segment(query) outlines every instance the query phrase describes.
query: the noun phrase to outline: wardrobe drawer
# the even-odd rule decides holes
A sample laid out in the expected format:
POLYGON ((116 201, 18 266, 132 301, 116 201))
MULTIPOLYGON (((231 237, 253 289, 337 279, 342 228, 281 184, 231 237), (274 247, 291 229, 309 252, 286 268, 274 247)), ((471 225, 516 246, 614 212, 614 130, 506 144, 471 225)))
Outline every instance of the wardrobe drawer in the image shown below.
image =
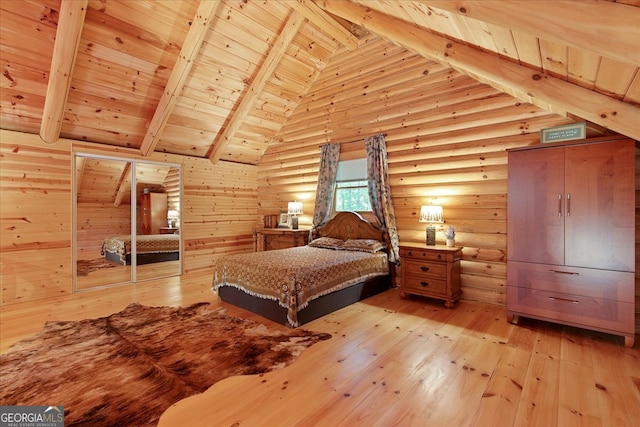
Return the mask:
POLYGON ((635 290, 635 273, 581 268, 509 261, 507 265, 507 282, 510 286, 535 290, 555 292, 561 294, 568 294, 600 299, 633 303, 635 290))
POLYGON ((634 334, 635 315, 633 303, 615 301, 613 300, 534 289, 529 287, 520 287, 508 286, 507 293, 507 302, 508 310, 517 314, 563 323, 577 325, 581 327, 591 327, 603 330, 616 331, 628 334, 634 334))

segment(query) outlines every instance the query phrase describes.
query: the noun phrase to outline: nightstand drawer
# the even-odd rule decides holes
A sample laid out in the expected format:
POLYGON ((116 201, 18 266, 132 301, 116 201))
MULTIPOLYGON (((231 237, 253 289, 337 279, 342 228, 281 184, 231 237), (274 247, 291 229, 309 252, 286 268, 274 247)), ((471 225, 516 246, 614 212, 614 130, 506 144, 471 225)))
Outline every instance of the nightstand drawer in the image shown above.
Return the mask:
POLYGON ((431 250, 416 248, 402 248, 400 252, 400 256, 404 258, 420 259, 427 261, 437 261, 446 262, 452 254, 447 252, 438 252, 431 250))
POLYGON ((406 288, 407 292, 416 291, 419 293, 424 293, 424 292, 445 294, 447 289, 447 281, 445 280, 428 277, 423 277, 407 275, 409 276, 406 276, 403 284, 403 288, 406 288))
POLYGON ((416 261, 410 259, 406 259, 404 268, 406 269, 406 274, 411 275, 416 275, 421 276, 428 277, 447 278, 447 264, 445 263, 430 262, 416 261))

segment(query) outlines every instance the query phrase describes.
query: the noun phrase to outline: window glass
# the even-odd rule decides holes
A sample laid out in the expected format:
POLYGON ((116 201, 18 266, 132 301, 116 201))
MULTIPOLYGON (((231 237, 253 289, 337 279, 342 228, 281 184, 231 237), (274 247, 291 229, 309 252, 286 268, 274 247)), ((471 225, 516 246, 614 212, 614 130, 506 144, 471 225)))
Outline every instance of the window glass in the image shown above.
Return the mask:
POLYGON ((357 211, 361 212, 366 211, 371 211, 371 208, 368 188, 366 179, 359 181, 350 181, 338 182, 336 183, 335 206, 335 211, 357 211))
POLYGON ((371 208, 367 183, 367 162, 366 158, 339 161, 336 180, 335 201, 334 208, 336 212, 344 211, 371 212, 371 208))

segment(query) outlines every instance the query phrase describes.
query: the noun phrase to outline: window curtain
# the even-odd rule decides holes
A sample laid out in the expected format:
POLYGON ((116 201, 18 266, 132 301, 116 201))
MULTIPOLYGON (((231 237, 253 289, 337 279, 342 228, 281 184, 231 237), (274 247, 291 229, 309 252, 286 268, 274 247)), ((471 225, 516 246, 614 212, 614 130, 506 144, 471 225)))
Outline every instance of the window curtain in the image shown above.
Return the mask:
POLYGON ((338 167, 340 151, 340 144, 326 144, 321 146, 321 152, 320 167, 318 175, 318 180, 315 203, 312 231, 316 228, 324 224, 331 218, 332 212, 337 171, 338 167))
POLYGON ((386 147, 384 135, 380 134, 365 138, 365 144, 367 156, 367 163, 368 185, 372 209, 380 226, 386 229, 388 233, 391 245, 389 253, 390 261, 396 264, 400 262, 399 251, 399 240, 394 211, 392 203, 388 173, 388 168, 386 147))

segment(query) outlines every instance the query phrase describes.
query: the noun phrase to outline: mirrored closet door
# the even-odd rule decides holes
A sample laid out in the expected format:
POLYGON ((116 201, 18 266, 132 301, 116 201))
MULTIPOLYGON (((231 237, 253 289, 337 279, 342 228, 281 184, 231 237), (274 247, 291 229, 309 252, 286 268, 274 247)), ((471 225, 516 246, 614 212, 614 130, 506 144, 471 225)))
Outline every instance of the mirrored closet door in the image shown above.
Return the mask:
POLYGON ((180 201, 180 166, 77 154, 75 158, 76 203, 75 208, 75 255, 76 261, 75 290, 80 291, 101 287, 181 274, 180 201))

